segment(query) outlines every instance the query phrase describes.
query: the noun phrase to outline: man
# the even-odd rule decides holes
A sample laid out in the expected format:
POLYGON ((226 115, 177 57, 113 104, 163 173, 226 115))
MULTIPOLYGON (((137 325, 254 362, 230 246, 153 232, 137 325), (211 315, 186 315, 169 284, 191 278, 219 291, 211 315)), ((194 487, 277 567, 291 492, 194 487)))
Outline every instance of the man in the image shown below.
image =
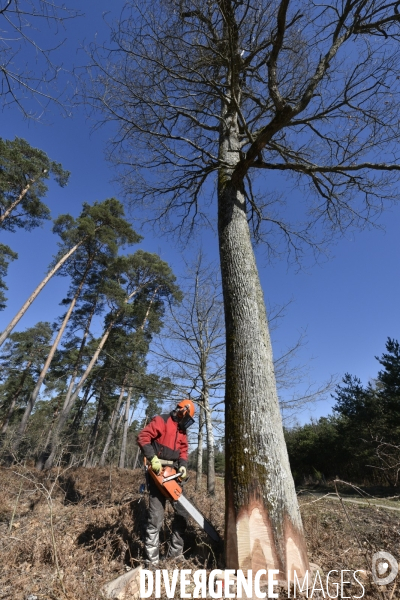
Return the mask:
MULTIPOLYGON (((172 465, 180 472, 183 480, 187 477, 188 443, 186 430, 194 421, 195 405, 191 400, 185 399, 178 403, 176 407, 170 414, 155 416, 152 420, 138 435, 137 442, 147 460, 157 475, 165 465, 172 465)), ((159 533, 163 522, 166 499, 151 478, 149 478, 150 501, 149 506, 149 517, 146 531, 145 548, 149 562, 155 564, 159 559, 159 533)), ((172 528, 172 538, 166 558, 175 558, 183 554, 183 540, 182 535, 186 527, 186 520, 180 510, 180 505, 173 504, 175 512, 172 528)))

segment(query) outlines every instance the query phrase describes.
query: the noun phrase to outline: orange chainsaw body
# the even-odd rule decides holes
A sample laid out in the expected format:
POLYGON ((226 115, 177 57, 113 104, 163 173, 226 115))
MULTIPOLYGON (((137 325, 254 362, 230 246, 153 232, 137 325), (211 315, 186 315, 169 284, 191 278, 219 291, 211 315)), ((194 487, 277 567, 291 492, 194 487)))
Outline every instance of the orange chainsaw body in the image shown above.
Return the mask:
POLYGON ((169 481, 164 481, 169 477, 174 475, 178 472, 174 468, 167 466, 157 475, 152 469, 149 464, 148 472, 164 496, 173 501, 177 501, 182 493, 182 489, 179 484, 177 478, 169 481))

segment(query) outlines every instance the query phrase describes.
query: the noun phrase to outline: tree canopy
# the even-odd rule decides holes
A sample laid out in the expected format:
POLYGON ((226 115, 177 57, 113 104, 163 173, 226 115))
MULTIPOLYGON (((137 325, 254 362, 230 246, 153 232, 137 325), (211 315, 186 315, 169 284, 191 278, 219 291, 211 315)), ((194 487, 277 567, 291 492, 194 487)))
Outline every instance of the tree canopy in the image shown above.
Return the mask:
POLYGON ((125 190, 133 202, 155 200, 158 217, 167 219, 173 209, 180 218, 170 220, 171 229, 215 219, 208 211, 210 188, 204 187, 207 181, 214 178, 227 159, 220 154, 221 126, 225 121, 236 128, 236 147, 240 157, 232 163, 232 181, 244 187, 247 213, 257 235, 274 251, 274 232, 282 232, 290 250, 299 251, 305 241, 315 246, 321 239, 321 225, 334 232, 374 222, 385 200, 395 199, 399 167, 399 83, 397 71, 400 17, 395 4, 380 0, 334 1, 330 5, 284 0, 263 2, 227 0, 204 3, 197 0, 135 3, 127 0, 120 19, 111 28, 111 44, 92 49, 91 84, 87 84, 85 100, 102 111, 105 120, 114 122, 117 130, 112 148, 113 162, 122 166, 125 190), (302 192, 308 203, 297 201, 296 210, 284 210, 291 205, 293 193, 277 194, 282 180, 262 178, 256 186, 253 176, 271 171, 289 178, 289 184, 302 192))

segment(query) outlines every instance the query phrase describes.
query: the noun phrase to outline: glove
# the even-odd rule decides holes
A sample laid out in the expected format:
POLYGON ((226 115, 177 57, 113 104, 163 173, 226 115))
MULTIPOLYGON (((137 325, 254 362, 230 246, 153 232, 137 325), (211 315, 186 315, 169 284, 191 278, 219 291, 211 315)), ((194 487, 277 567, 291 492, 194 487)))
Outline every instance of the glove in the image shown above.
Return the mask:
POLYGON ((181 474, 181 478, 184 479, 187 477, 187 472, 186 467, 182 466, 178 469, 179 474, 180 472, 181 474))
POLYGON ((155 454, 151 460, 151 464, 152 470, 156 473, 154 474, 159 474, 162 469, 162 467, 161 463, 159 459, 155 454))

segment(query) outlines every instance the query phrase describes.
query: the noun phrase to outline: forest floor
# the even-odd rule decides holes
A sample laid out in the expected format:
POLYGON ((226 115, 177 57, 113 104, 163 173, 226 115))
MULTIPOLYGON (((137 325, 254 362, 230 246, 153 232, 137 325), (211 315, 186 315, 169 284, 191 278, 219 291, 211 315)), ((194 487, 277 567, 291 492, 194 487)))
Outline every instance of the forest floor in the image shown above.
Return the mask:
MULTIPOLYGON (((130 569, 143 563, 143 534, 146 521, 147 495, 138 493, 144 479, 142 470, 94 469, 53 470, 49 473, 39 473, 32 469, 19 467, 0 470, 0 600, 100 600, 102 586, 130 569)), ((372 555, 381 549, 398 557, 400 553, 400 513, 385 506, 374 506, 373 502, 382 503, 382 499, 370 498, 370 505, 350 502, 353 498, 346 495, 346 502, 332 501, 334 488, 315 490, 309 488, 300 490, 299 497, 310 561, 320 567, 324 578, 330 570, 370 570, 372 555)), ((210 541, 194 522, 189 522, 185 537, 185 567, 193 570, 223 568, 222 547, 210 541)), ((224 507, 223 480, 218 478, 216 496, 212 498, 194 490, 195 477, 194 473, 185 487, 185 494, 214 525, 222 536, 224 524, 224 507)), ((370 572, 363 581, 366 590, 364 598, 388 599, 400 598, 400 576, 386 588, 371 583, 370 572)), ((161 554, 166 554, 172 511, 169 507, 161 537, 161 554)), ((345 597, 360 595, 361 587, 345 587, 345 597)), ((170 569, 183 567, 162 559, 158 568, 170 569)), ((383 501, 396 509, 396 499, 383 501)))

